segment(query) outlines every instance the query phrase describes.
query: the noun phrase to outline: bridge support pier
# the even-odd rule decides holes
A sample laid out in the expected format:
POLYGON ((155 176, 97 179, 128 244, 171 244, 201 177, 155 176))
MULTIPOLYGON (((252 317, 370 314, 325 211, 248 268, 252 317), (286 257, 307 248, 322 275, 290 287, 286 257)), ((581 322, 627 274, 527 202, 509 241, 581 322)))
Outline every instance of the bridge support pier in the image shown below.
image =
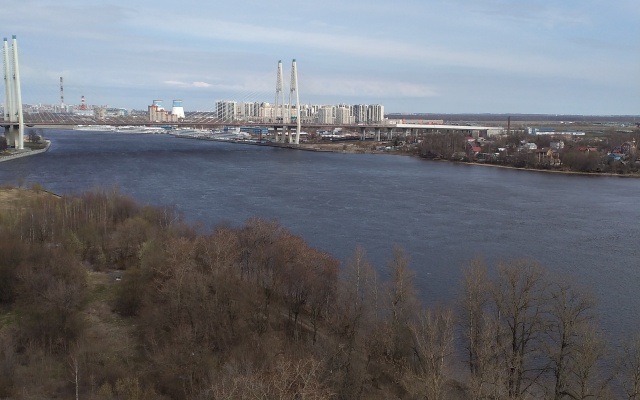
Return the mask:
POLYGON ((300 140, 301 127, 300 110, 298 87, 297 67, 295 58, 292 60, 291 79, 290 85, 289 106, 289 118, 292 118, 291 112, 292 108, 292 100, 295 92, 296 125, 295 137, 292 133, 288 142, 298 145, 300 140))
POLYGON ((363 142, 366 138, 366 128, 364 127, 360 127, 360 136, 361 136, 360 138, 363 142))
POLYGON ((282 143, 288 144, 286 143, 291 143, 291 134, 288 126, 283 126, 283 130, 282 143))
POLYGON ((7 145, 13 147, 18 150, 24 149, 24 121, 21 94, 18 53, 16 37, 14 34, 12 41, 11 64, 10 62, 8 42, 7 38, 4 38, 3 46, 4 56, 5 108, 4 119, 8 124, 5 128, 5 136, 7 141, 7 145))
POLYGON ((381 128, 377 127, 379 128, 375 128, 375 137, 377 142, 380 142, 381 140, 381 128))
POLYGON ((6 127, 5 132, 5 137, 9 148, 19 149, 23 149, 23 147, 20 147, 20 143, 19 139, 20 135, 20 130, 19 125, 14 123, 6 127))

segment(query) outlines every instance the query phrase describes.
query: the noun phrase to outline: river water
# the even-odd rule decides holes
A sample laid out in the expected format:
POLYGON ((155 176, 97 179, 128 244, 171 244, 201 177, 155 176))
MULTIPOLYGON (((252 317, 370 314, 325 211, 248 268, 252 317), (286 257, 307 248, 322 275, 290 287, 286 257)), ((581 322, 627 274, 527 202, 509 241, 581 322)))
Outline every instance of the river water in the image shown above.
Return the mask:
POLYGON ((492 265, 497 261, 527 258, 540 262, 555 275, 573 277, 577 283, 588 287, 597 296, 603 326, 610 336, 623 337, 640 331, 638 315, 640 275, 639 263, 640 179, 562 175, 430 161, 403 156, 323 153, 177 138, 171 136, 50 130, 45 130, 45 136, 53 141, 48 153, 0 163, 0 182, 7 184, 41 184, 48 190, 61 194, 77 193, 97 187, 119 187, 122 192, 143 203, 175 206, 190 222, 200 221, 208 227, 224 221, 238 226, 251 216, 277 219, 283 226, 305 238, 312 245, 346 261, 358 243, 364 247, 370 260, 382 274, 396 244, 407 250, 424 303, 450 303, 458 295, 463 265, 479 255, 492 265))

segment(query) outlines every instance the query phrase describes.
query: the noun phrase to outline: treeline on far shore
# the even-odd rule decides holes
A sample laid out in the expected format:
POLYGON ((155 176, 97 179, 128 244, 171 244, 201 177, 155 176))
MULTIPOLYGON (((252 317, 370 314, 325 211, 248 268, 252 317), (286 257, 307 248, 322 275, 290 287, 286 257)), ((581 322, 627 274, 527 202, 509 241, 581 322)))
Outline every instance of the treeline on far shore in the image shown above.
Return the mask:
POLYGON ((640 176, 640 161, 638 147, 640 143, 640 127, 628 132, 609 131, 600 136, 573 136, 560 134, 554 135, 532 135, 520 133, 483 138, 472 139, 461 133, 428 134, 418 145, 407 149, 424 158, 490 164, 529 169, 587 173, 599 173, 640 176))
MULTIPOLYGON (((531 260, 514 260, 487 267, 480 259, 470 261, 452 305, 427 308, 418 301, 429 297, 416 289, 409 259, 402 249, 396 247, 380 277, 359 246, 343 266, 330 255, 312 248, 273 220, 251 219, 239 228, 221 224, 210 230, 185 223, 174 209, 140 205, 115 190, 96 190, 79 195, 58 197, 49 195, 26 196, 0 212, 0 398, 171 399, 394 399, 568 399, 617 398, 636 399, 640 397, 640 341, 632 338, 619 349, 609 345, 598 325, 595 299, 572 283, 555 277, 531 260)), ((429 260, 413 260, 417 265, 429 260)))

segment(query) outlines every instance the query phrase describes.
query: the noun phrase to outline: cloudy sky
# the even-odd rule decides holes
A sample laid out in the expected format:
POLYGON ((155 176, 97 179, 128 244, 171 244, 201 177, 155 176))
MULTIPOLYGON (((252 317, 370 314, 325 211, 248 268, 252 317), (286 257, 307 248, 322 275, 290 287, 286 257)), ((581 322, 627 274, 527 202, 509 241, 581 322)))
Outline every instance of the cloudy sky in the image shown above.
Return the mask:
POLYGON ((0 36, 17 35, 24 103, 59 103, 59 76, 64 77, 66 103, 78 104, 84 94, 88 103, 146 110, 153 99, 164 99, 167 106, 174 99, 182 99, 186 110, 213 110, 217 100, 270 101, 274 100, 277 62, 282 59, 287 85, 292 58, 297 60, 301 103, 384 103, 387 112, 603 114, 640 114, 640 0, 332 0, 316 1, 265 0, 208 1, 180 0, 0 0, 0 36))

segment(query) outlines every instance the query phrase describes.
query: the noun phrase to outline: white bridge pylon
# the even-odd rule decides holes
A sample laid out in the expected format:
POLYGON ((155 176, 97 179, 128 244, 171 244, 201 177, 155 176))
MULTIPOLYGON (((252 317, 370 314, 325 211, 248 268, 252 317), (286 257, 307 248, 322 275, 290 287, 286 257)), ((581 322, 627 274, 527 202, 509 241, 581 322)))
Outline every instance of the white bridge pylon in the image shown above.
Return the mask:
POLYGON ((275 134, 275 142, 299 144, 301 126, 299 97, 298 88, 297 67, 295 58, 292 62, 289 96, 288 103, 285 107, 284 100, 284 83, 282 66, 282 62, 278 61, 276 84, 275 115, 275 120, 282 119, 283 128, 282 135, 278 138, 276 129, 275 134), (296 122, 296 132, 295 137, 289 134, 286 125, 293 123, 294 117, 296 122), (293 106, 295 106, 295 118, 293 115, 293 106), (295 105, 291 102, 295 100, 295 105))
POLYGON ((4 64, 4 78, 5 92, 4 113, 5 135, 8 146, 20 150, 24 149, 24 122, 20 82, 17 41, 14 34, 12 40, 11 53, 9 50, 8 41, 5 37, 3 42, 4 64))

